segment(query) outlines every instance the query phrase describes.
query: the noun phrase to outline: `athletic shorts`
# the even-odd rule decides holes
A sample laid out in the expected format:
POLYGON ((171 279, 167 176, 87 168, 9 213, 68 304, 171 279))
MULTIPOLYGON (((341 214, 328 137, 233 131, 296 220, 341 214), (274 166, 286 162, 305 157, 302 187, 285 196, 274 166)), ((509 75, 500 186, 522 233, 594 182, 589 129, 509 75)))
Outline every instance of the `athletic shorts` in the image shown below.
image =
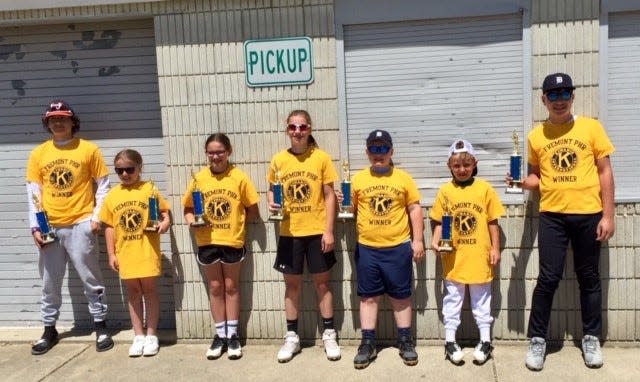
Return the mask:
POLYGON ((246 254, 246 250, 244 247, 238 248, 220 245, 206 245, 198 248, 198 252, 196 259, 199 264, 204 266, 214 264, 218 262, 225 264, 231 264, 240 262, 244 260, 246 254))
POLYGON ((294 237, 280 236, 278 244, 276 259, 274 265, 274 269, 285 274, 303 274, 305 261, 306 262, 309 273, 314 274, 329 271, 336 262, 336 259, 334 251, 323 253, 321 249, 321 244, 322 234, 302 237, 294 237))
POLYGON ((357 274, 358 294, 361 297, 374 297, 386 294, 395 299, 402 299, 410 297, 412 294, 413 268, 412 264, 413 254, 411 243, 408 241, 393 247, 377 248, 369 247, 359 243, 356 245, 355 258, 357 274))

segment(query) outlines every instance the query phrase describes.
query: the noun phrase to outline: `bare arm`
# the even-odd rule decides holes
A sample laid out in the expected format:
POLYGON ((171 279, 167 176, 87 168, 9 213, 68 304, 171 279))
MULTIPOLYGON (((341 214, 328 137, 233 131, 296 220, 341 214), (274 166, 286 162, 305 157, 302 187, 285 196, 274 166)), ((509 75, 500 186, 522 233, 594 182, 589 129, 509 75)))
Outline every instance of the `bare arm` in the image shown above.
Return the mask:
POLYGON ((116 256, 115 241, 116 243, 115 234, 115 229, 111 226, 106 226, 104 234, 105 235, 105 239, 108 256, 109 264, 112 270, 119 272, 119 266, 118 261, 116 256))
POLYGON ((497 220, 489 221, 489 225, 488 225, 491 243, 490 256, 490 265, 497 265, 500 261, 501 256, 500 237, 500 228, 497 220))
POLYGON ((413 255, 414 261, 418 262, 422 260, 425 254, 424 243, 424 219, 421 206, 417 203, 414 203, 407 206, 407 209, 411 225, 412 237, 412 241, 411 245, 413 250, 413 255))
POLYGON ((601 197, 603 210, 602 211, 602 218, 597 227, 597 240, 602 241, 607 240, 612 237, 615 232, 615 207, 614 198, 615 190, 613 174, 609 156, 596 160, 596 164, 599 176, 601 197))
POLYGON ((322 251, 326 253, 332 251, 334 247, 334 224, 336 216, 336 196, 333 187, 333 183, 323 185, 324 200, 326 213, 325 230, 322 236, 322 251))

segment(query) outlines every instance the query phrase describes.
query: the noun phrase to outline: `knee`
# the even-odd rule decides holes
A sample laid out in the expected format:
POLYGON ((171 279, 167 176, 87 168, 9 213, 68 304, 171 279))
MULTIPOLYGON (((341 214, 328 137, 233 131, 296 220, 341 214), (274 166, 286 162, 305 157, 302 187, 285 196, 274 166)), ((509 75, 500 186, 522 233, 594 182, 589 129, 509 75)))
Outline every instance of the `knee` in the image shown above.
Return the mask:
POLYGON ((209 292, 210 296, 215 297, 219 297, 223 296, 224 292, 224 289, 223 284, 219 283, 215 282, 217 283, 210 283, 209 286, 209 292))

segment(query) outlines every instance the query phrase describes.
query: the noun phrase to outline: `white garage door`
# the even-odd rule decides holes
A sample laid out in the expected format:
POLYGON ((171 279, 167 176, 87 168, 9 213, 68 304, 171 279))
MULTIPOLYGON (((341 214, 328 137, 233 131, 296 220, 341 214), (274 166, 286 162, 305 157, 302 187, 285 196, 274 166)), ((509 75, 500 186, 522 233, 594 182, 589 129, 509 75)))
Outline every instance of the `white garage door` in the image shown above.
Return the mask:
POLYGON ((616 187, 616 199, 620 201, 629 200, 638 200, 640 195, 638 191, 637 180, 640 175, 640 168, 637 164, 637 155, 640 144, 640 134, 637 129, 640 124, 640 73, 637 68, 640 57, 640 12, 613 13, 609 15, 608 59, 608 74, 607 115, 606 128, 612 141, 616 147, 616 151, 612 156, 616 187))
POLYGON ((364 142, 369 130, 381 128, 391 132, 395 147, 394 162, 411 173, 417 181, 423 196, 422 203, 431 204, 440 185, 451 177, 446 165, 448 147, 456 137, 466 138, 474 144, 479 158, 479 176, 489 179, 497 187, 502 187, 504 175, 508 170, 508 158, 513 150, 512 133, 514 129, 519 133, 521 146, 524 151, 522 18, 520 14, 498 16, 352 25, 344 27, 346 97, 349 156, 352 169, 359 169, 368 165, 364 151, 364 142))
MULTIPOLYGON (((100 146, 110 169, 116 152, 126 147, 139 149, 145 161, 143 178, 153 178, 162 190, 166 189, 165 166, 159 102, 153 19, 110 22, 8 27, 0 28, 0 140, 0 302, 0 326, 39 325, 39 304, 41 284, 37 268, 37 252, 29 234, 25 190, 25 167, 30 150, 50 136, 43 129, 40 119, 49 101, 54 98, 63 98, 73 106, 81 121, 79 136, 93 140, 100 146)), ((69 282, 63 286, 64 305, 60 320, 61 325, 87 326, 90 322, 85 301, 76 272, 71 270, 69 282)), ((100 247, 110 309, 109 317, 113 324, 128 325, 126 296, 115 273, 108 269, 103 241, 100 247)), ((165 274, 161 279, 163 326, 174 326, 173 301, 170 267, 165 259, 165 274)), ((168 243, 164 243, 165 256, 169 254, 168 243)), ((112 181, 117 183, 117 177, 112 175, 112 181)))

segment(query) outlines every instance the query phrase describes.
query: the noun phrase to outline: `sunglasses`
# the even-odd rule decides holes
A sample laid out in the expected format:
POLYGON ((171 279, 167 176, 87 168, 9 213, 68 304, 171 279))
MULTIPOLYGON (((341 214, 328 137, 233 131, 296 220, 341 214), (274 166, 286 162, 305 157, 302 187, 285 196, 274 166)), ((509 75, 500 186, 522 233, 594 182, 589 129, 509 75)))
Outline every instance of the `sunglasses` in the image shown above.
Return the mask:
POLYGON ((215 151, 206 151, 206 154, 209 156, 221 156, 225 154, 226 154, 226 150, 219 150, 215 151))
POLYGON ((304 132, 310 129, 310 125, 306 124, 289 124, 288 123, 287 128, 289 131, 295 131, 298 129, 302 132, 304 132))
POLYGON ((571 90, 563 89, 565 90, 554 91, 550 91, 546 93, 546 96, 549 101, 554 102, 559 100, 566 101, 570 100, 572 95, 572 91, 571 90))
POLYGON ((391 147, 386 145, 381 145, 383 146, 370 146, 366 149, 372 154, 387 154, 391 149, 391 147))
POLYGON ((132 174, 135 172, 136 168, 137 167, 117 167, 116 166, 115 171, 118 175, 122 175, 125 171, 128 174, 132 174))

